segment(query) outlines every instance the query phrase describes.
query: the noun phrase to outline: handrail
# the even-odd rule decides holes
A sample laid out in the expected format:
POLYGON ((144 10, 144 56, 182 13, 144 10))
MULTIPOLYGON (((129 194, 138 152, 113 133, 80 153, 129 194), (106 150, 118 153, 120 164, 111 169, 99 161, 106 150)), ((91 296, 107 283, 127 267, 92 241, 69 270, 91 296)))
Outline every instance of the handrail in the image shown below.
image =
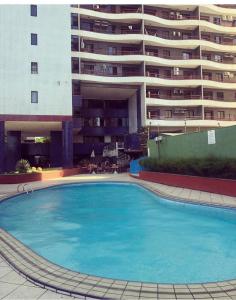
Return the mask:
POLYGON ((32 187, 31 187, 26 183, 20 183, 17 187, 17 191, 19 194, 20 190, 20 187, 22 187, 22 192, 26 192, 26 194, 29 194, 30 191, 32 194, 33 190, 32 187))

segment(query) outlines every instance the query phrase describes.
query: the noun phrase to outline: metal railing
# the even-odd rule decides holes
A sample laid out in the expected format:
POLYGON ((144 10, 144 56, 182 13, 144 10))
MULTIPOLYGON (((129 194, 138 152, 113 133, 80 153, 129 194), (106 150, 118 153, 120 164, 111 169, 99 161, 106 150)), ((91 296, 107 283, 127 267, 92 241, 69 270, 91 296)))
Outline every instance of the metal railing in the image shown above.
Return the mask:
POLYGON ((176 100, 193 99, 201 99, 201 95, 188 95, 184 94, 178 95, 171 95, 173 96, 161 94, 153 92, 150 92, 150 94, 147 90, 146 97, 149 98, 154 98, 170 100, 176 100))
POLYGON ((17 186, 17 191, 18 193, 22 192, 26 192, 26 194, 29 194, 31 192, 32 194, 33 190, 32 187, 31 187, 26 183, 22 183, 17 186), (20 188, 22 188, 22 191, 20 191, 20 188))

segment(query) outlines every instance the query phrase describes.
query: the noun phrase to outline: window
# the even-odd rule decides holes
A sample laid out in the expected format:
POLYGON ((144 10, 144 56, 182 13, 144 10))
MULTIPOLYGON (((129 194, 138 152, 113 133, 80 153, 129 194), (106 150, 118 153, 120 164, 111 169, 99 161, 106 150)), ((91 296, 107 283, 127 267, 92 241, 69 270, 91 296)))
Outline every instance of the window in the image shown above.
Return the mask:
POLYGON ((31 62, 31 74, 38 74, 38 63, 36 62, 31 62))
POLYGON ((31 103, 38 103, 38 91, 31 91, 31 103))
POLYGON ((217 114, 217 118, 220 119, 224 119, 225 117, 225 112, 223 111, 218 111, 217 114))
POLYGON ((223 100, 224 98, 224 93, 222 92, 217 92, 217 99, 219 100, 223 100))
POLYGON ((214 60, 217 62, 222 62, 222 56, 217 54, 214 55, 214 60))
POLYGON ((194 111, 192 110, 187 110, 185 113, 186 118, 190 118, 194 117, 194 111))
POLYGON ((164 117, 167 118, 172 118, 172 111, 170 110, 165 110, 164 113, 164 117))
POLYGON ((74 51, 79 51, 79 41, 78 36, 76 36, 72 35, 71 38, 71 50, 74 51))
POLYGON ((221 44, 221 39, 222 41, 221 36, 215 36, 214 39, 215 43, 221 44))
POLYGON ((31 45, 37 45, 38 43, 38 41, 37 34, 33 33, 31 33, 31 45))
POLYGON ((30 5, 31 16, 37 17, 37 5, 30 5))
POLYGON ((79 73, 79 58, 72 58, 71 62, 72 68, 72 73, 79 73))
POLYGON ((163 50, 163 54, 164 58, 166 57, 170 57, 170 51, 168 50, 163 50))
POLYGON ((213 23, 216 24, 220 25, 221 23, 221 18, 219 17, 214 17, 213 19, 213 23))
POLYGON ((72 94, 75 95, 80 95, 80 86, 78 81, 73 81, 72 84, 72 94))
POLYGON ((183 52, 182 55, 183 59, 190 59, 191 57, 191 53, 187 52, 183 52))
POLYGON ((221 73, 215 73, 216 82, 217 81, 223 81, 223 74, 221 73))
POLYGON ((74 29, 78 29, 78 14, 72 13, 71 16, 71 28, 74 29))

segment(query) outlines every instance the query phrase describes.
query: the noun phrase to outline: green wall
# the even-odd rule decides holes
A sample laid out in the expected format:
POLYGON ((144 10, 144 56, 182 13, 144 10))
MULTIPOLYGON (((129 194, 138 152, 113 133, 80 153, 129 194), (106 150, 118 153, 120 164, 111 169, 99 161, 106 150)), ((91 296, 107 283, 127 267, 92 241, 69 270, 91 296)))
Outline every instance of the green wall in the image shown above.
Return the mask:
MULTIPOLYGON (((193 133, 185 134, 177 136, 163 136, 163 140, 159 143, 160 157, 163 159, 174 158, 203 158, 208 156, 212 156, 224 158, 236 158, 236 126, 231 126, 229 127, 219 128, 215 129, 215 144, 208 144, 208 131, 193 133)), ((151 157, 159 157, 158 147, 156 142, 153 139, 148 141, 149 152, 151 157)))

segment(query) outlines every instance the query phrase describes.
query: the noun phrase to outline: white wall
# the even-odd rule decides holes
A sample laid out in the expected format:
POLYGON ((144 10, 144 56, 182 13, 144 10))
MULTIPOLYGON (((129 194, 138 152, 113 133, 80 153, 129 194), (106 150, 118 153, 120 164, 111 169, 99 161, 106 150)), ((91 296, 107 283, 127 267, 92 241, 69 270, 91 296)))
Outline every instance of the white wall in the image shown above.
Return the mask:
POLYGON ((71 84, 71 64, 70 33, 70 9, 69 5, 38 5, 38 16, 34 17, 30 16, 30 5, 0 5, 0 114, 57 115, 72 115, 71 84), (39 92, 39 104, 31 104, 31 89, 39 92), (38 62, 39 68, 39 74, 31 74, 31 61, 38 62), (31 33, 38 33, 38 46, 31 45, 31 33))
POLYGON ((129 133, 133 133, 137 132, 137 98, 136 91, 133 96, 130 97, 128 102, 129 120, 129 133))

